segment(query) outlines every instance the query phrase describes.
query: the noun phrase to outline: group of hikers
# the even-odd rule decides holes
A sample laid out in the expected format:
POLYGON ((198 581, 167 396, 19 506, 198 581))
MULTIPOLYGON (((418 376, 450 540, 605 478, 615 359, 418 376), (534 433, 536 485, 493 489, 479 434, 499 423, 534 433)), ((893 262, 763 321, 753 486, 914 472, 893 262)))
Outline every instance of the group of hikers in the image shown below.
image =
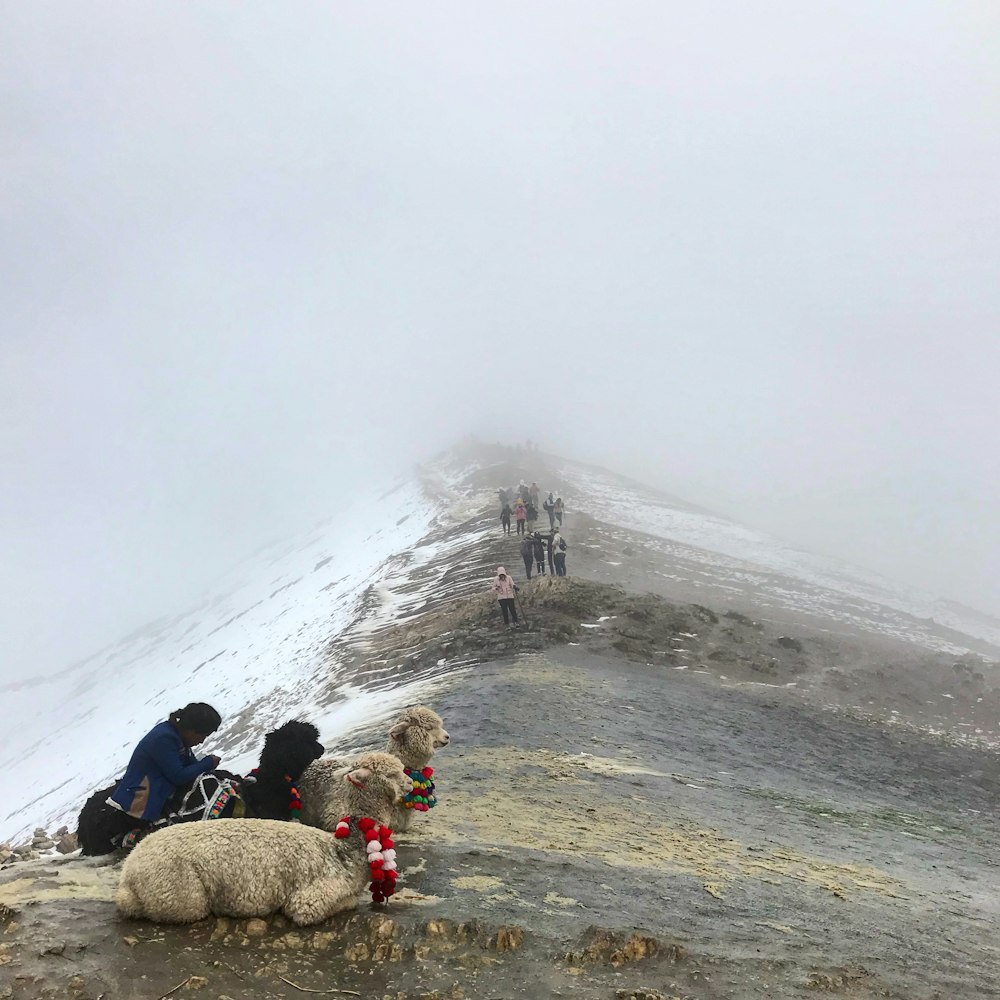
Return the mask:
MULTIPOLYGON (((516 492, 511 489, 498 489, 501 506, 500 520, 505 535, 511 534, 511 525, 512 517, 516 525, 516 534, 522 535, 531 533, 538 518, 540 489, 534 481, 529 488, 522 483, 516 492)), ((554 529, 557 521, 561 528, 564 512, 564 502, 561 497, 555 497, 550 491, 540 508, 548 514, 550 530, 554 529)))
MULTIPOLYGON (((515 519, 518 536, 524 536, 519 546, 527 579, 531 579, 533 572, 544 577, 548 566, 549 575, 566 576, 566 554, 568 546, 561 533, 565 509, 564 501, 550 492, 540 507, 549 517, 549 532, 535 530, 534 525, 538 518, 540 489, 535 481, 529 486, 522 483, 516 491, 502 488, 498 490, 501 507, 500 522, 505 536, 511 535, 511 518, 515 519)), ((499 566, 492 587, 499 602, 505 625, 518 627, 517 596, 518 588, 504 566, 499 566)))

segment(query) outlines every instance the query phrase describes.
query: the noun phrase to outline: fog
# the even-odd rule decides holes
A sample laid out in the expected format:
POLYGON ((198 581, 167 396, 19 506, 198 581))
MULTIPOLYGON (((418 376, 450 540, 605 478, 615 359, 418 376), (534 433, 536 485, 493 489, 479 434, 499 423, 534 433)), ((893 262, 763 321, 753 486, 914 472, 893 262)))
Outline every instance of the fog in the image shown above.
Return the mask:
POLYGON ((1000 8, 991 3, 864 3, 834 5, 788 3, 316 4, 2 4, 0 216, 1 677, 58 670, 148 619, 183 608, 236 558, 331 511, 469 432, 510 442, 532 438, 551 451, 606 465, 807 546, 1000 613, 1000 459, 998 453, 1000 158, 1000 8))

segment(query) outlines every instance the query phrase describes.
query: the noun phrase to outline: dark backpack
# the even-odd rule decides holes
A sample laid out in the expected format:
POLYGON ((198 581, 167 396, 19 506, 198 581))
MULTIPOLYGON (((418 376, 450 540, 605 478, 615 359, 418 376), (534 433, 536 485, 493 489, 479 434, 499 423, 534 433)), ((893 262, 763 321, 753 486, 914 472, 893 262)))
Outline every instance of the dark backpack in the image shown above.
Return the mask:
POLYGON ((563 552, 567 550, 567 545, 564 539, 560 538, 558 545, 558 549, 563 552))

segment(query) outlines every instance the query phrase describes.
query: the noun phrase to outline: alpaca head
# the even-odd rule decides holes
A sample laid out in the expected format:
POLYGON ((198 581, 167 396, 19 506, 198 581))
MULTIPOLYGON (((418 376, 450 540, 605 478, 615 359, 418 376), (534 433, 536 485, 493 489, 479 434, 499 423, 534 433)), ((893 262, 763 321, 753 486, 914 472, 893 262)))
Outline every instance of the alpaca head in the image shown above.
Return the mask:
POLYGON ((343 778, 347 789, 346 804, 348 814, 356 816, 368 816, 384 823, 390 815, 393 807, 401 797, 412 789, 412 781, 405 773, 400 759, 386 752, 371 752, 358 757, 343 778))
POLYGON ((310 723, 293 719, 266 735, 259 766, 261 774, 276 777, 290 776, 293 781, 297 781, 306 767, 324 753, 324 747, 318 742, 319 734, 318 729, 310 723))
POLYGON ((450 741, 449 735, 443 726, 443 721, 437 713, 424 705, 406 709, 390 730, 387 751, 400 759, 405 767, 412 769, 420 769, 426 766, 436 750, 447 745, 450 741))

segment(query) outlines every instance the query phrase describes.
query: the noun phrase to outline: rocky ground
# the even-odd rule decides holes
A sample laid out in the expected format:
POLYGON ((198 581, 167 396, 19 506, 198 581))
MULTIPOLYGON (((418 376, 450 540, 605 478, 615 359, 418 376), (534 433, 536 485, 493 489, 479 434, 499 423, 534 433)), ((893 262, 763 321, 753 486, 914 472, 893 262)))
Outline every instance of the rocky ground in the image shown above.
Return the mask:
POLYGON ((372 652, 390 670, 457 664, 438 702, 453 742, 435 761, 440 806, 416 822, 400 853, 404 890, 382 911, 363 903, 355 913, 305 931, 283 922, 213 920, 184 929, 124 922, 114 912, 117 865, 50 856, 6 866, 0 874, 0 998, 302 997, 316 992, 377 998, 575 996, 599 998, 884 997, 949 1000, 993 995, 1000 967, 997 875, 998 762, 986 744, 996 734, 974 707, 990 696, 989 666, 817 633, 715 607, 677 604, 608 584, 573 579, 535 582, 521 589, 528 629, 504 631, 488 598, 471 596, 432 608, 409 624, 377 636, 372 652), (908 712, 870 678, 898 662, 903 686, 912 685, 918 711, 908 712), (969 673, 983 693, 962 700, 945 698, 969 673), (856 685, 840 691, 838 678, 855 675, 856 685))

